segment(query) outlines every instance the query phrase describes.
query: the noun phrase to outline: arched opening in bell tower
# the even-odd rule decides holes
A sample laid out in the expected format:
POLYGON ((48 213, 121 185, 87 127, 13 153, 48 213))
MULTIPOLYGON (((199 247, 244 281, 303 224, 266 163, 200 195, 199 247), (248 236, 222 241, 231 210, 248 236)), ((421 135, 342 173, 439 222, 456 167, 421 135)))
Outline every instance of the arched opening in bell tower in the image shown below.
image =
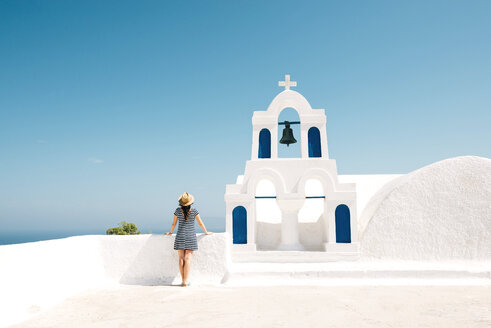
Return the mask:
POLYGON ((325 196, 323 184, 318 178, 310 178, 305 181, 305 202, 298 214, 298 218, 299 238, 301 243, 307 250, 316 251, 323 249, 324 231, 324 225, 325 223, 323 217, 325 209, 325 196))
POLYGON ((256 244, 259 250, 271 250, 276 248, 281 236, 281 230, 282 214, 276 200, 277 191, 274 184, 270 179, 265 178, 258 181, 255 190, 255 203, 256 235, 256 244))
POLYGON ((273 182, 268 179, 261 179, 257 184, 255 192, 256 212, 256 222, 281 223, 281 212, 277 204, 276 199, 276 189, 273 182))
POLYGON ((324 211, 324 204, 325 200, 323 186, 321 181, 313 178, 306 180, 305 185, 305 201, 303 206, 298 215, 298 222, 305 223, 313 223, 318 221, 324 211))
POLYGON ((285 121, 292 122, 300 122, 299 113, 293 108, 289 107, 283 109, 280 113, 278 117, 278 158, 301 158, 301 139, 300 124, 290 124, 290 127, 293 138, 297 141, 294 143, 290 143, 287 147, 287 145, 280 142, 284 137, 286 138, 290 137, 284 133, 286 126, 279 123, 284 123, 285 121))

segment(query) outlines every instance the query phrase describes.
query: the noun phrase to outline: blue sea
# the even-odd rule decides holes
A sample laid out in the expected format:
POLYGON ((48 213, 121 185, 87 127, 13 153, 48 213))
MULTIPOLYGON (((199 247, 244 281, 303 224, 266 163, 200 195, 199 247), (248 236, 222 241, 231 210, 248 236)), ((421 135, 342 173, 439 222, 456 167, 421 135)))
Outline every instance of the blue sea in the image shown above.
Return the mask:
MULTIPOLYGON (((91 229, 89 230, 47 230, 39 231, 41 230, 25 231, 0 231, 0 245, 16 244, 23 243, 63 238, 82 235, 105 235, 105 229, 91 229)), ((225 230, 221 224, 215 227, 211 226, 207 227, 208 231, 219 232, 224 232, 225 230)), ((169 230, 158 229, 160 230, 151 230, 151 233, 156 234, 163 234, 169 230)), ((149 231, 140 229, 142 233, 148 233, 149 231)), ((201 234, 201 229, 197 228, 197 232, 201 234)), ((174 233, 178 231, 175 229, 174 233)))
POLYGON ((100 235, 105 234, 105 231, 97 230, 61 230, 57 231, 0 231, 0 245, 16 244, 21 243, 32 242, 55 239, 64 238, 73 236, 84 235, 91 235, 95 234, 100 235))

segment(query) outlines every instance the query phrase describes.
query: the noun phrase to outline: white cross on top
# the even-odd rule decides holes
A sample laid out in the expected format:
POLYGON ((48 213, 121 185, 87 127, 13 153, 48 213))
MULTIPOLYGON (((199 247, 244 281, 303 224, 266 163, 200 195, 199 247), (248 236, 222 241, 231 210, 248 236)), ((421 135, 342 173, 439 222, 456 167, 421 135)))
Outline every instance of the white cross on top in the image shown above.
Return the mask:
POLYGON ((292 86, 296 87, 297 85, 296 81, 290 81, 290 76, 291 75, 287 74, 285 76, 285 81, 279 81, 277 85, 285 87, 285 90, 290 90, 291 85, 292 86))

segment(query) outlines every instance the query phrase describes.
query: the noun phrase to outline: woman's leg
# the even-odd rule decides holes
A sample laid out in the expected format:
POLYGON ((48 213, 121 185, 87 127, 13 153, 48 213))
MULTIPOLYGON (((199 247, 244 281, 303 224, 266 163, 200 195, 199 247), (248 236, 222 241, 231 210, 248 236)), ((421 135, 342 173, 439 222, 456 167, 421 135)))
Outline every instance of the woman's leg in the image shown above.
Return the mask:
POLYGON ((184 270, 183 282, 185 285, 187 284, 190 270, 192 254, 193 254, 193 250, 185 250, 184 261, 184 265, 183 272, 184 270))
POLYGON ((183 283, 185 281, 184 278, 184 270, 185 254, 185 250, 178 250, 179 258, 179 269, 183 283))

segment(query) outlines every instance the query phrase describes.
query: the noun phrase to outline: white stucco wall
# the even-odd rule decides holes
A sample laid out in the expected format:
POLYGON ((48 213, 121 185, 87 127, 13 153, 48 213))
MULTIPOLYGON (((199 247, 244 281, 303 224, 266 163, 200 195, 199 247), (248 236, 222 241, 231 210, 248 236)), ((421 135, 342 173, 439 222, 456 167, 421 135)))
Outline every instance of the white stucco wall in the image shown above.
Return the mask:
MULTIPOLYGON (((50 307, 67 297, 78 293, 89 288, 108 286, 115 284, 155 285, 177 283, 181 282, 178 266, 178 257, 173 245, 175 236, 148 235, 130 236, 108 236, 100 235, 79 236, 39 242, 0 246, 0 308, 3 312, 1 323, 7 325, 24 319, 50 307)), ((190 281, 199 284, 219 284, 226 275, 229 263, 229 248, 228 235, 223 232, 210 235, 198 234, 198 244, 199 250, 194 253, 190 277, 190 281)))
POLYGON ((340 183, 356 183, 356 193, 357 197, 356 200, 358 212, 358 218, 360 218, 367 206, 372 200, 372 197, 381 189, 386 185, 398 178, 399 178, 405 174, 361 174, 357 175, 338 175, 338 179, 340 183))
POLYGON ((468 260, 479 261, 491 261, 491 159, 473 156, 463 156, 437 162, 410 173, 394 181, 384 188, 374 197, 374 201, 378 204, 371 217, 367 216, 361 224, 365 227, 361 232, 361 251, 364 258, 428 261, 468 260))

